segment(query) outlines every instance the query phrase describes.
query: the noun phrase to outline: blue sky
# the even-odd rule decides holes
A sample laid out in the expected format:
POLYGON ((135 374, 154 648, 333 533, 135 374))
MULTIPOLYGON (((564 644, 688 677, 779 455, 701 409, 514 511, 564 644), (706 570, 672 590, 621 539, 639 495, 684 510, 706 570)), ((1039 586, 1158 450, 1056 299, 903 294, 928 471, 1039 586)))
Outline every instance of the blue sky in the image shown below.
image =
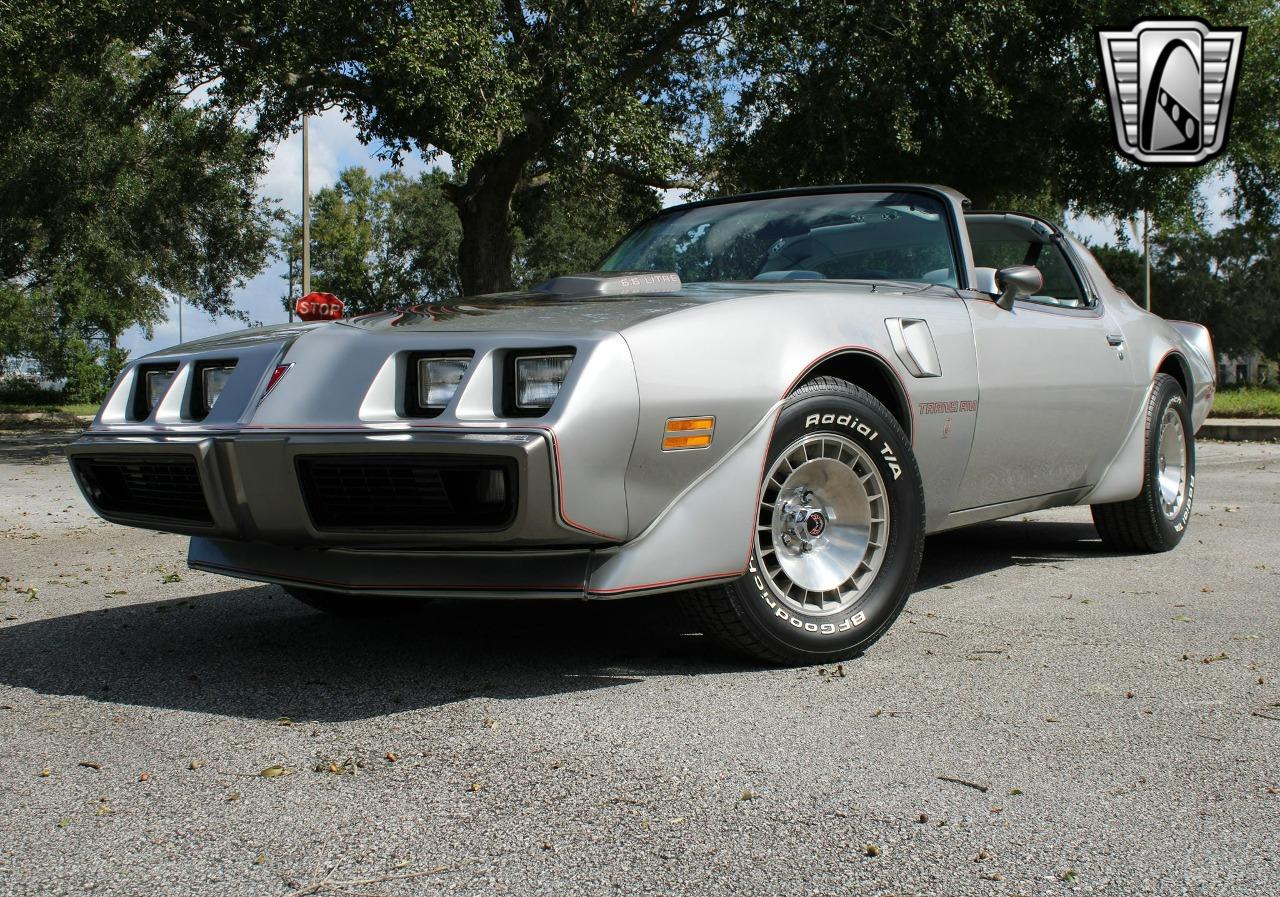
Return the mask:
MULTIPOLYGON (((310 179, 312 192, 333 184, 342 169, 361 164, 376 174, 390 169, 390 164, 376 157, 377 147, 361 145, 351 124, 345 121, 340 110, 332 109, 309 120, 310 179)), ((194 339, 243 328, 241 321, 224 316, 216 318, 188 307, 183 310, 180 341, 177 305, 173 305, 167 322, 156 327, 150 340, 139 327, 123 334, 121 345, 136 356, 194 339)), ((287 317, 280 300, 286 289, 284 262, 275 262, 235 292, 235 306, 255 321, 266 324, 286 321, 287 317)), ((258 188, 261 196, 278 199, 287 208, 298 213, 301 207, 301 136, 299 131, 280 143, 258 188)), ((1115 222, 1074 216, 1066 224, 1074 233, 1092 243, 1114 243, 1115 222)), ((1213 227, 1222 224, 1227 201, 1222 195, 1223 183, 1215 180, 1206 191, 1213 227)), ((429 167, 416 154, 405 159, 401 169, 412 177, 429 167)), ((664 205, 680 201, 678 190, 664 193, 664 205)))

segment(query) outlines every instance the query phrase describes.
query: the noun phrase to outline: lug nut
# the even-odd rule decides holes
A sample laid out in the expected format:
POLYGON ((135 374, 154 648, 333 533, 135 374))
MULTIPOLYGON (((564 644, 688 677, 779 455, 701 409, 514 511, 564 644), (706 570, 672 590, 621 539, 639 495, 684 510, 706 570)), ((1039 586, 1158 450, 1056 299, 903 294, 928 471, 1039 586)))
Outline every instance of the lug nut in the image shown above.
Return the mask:
POLYGON ((788 546, 792 544, 792 537, 788 534, 783 534, 782 539, 783 543, 788 546))

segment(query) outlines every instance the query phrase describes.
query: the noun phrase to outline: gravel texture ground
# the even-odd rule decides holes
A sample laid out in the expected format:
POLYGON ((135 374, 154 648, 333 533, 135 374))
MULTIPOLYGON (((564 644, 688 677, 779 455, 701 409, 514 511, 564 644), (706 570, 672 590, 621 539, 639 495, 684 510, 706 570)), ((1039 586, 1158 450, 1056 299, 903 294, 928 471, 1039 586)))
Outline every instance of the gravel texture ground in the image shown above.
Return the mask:
POLYGON ((59 453, 66 436, 19 432, 0 444, 0 894, 275 895, 300 894, 741 895, 1277 895, 1280 884, 1280 446, 1202 444, 1193 523, 1187 540, 1169 556, 1120 556, 1101 549, 1084 508, 1050 512, 930 539, 919 589, 898 624, 864 657, 835 668, 760 669, 721 654, 686 626, 669 597, 606 604, 437 602, 410 620, 359 623, 325 618, 273 589, 186 570, 184 539, 111 526, 90 516, 59 453))

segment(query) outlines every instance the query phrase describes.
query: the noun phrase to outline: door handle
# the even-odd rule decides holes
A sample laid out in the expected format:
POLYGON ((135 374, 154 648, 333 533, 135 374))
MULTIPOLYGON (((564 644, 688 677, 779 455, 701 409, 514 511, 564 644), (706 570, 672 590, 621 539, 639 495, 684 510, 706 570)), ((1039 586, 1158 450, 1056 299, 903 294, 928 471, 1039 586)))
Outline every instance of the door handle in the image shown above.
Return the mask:
POLYGON ((1123 335, 1118 333, 1108 333, 1106 337, 1108 344, 1113 347, 1120 347, 1124 345, 1125 339, 1123 335))

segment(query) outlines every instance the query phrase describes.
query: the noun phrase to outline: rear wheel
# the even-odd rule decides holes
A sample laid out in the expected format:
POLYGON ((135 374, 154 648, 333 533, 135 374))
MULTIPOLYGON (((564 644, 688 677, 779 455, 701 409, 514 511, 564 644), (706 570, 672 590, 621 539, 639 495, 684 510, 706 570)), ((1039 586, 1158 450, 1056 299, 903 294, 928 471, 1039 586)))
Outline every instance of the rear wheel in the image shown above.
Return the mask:
POLYGON ((880 636, 901 612, 916 578, 924 539, 924 504, 920 477, 906 434, 885 407, 865 390, 841 380, 822 376, 802 385, 783 406, 769 449, 759 493, 755 537, 747 573, 731 584, 686 592, 683 601, 705 633, 731 649, 771 663, 820 663, 856 656, 880 636))
POLYGON ((314 609, 333 616, 348 618, 364 618, 413 614, 420 612, 431 599, 425 598, 409 598, 373 595, 352 595, 300 587, 287 587, 285 591, 300 602, 314 609))
POLYGON ((1181 541, 1189 521, 1194 496, 1195 444, 1186 398, 1176 380, 1166 374, 1158 374, 1155 380, 1146 415, 1146 453, 1142 489, 1138 496, 1126 501, 1091 506, 1096 529, 1105 544, 1117 550, 1154 553, 1171 550, 1181 541))

